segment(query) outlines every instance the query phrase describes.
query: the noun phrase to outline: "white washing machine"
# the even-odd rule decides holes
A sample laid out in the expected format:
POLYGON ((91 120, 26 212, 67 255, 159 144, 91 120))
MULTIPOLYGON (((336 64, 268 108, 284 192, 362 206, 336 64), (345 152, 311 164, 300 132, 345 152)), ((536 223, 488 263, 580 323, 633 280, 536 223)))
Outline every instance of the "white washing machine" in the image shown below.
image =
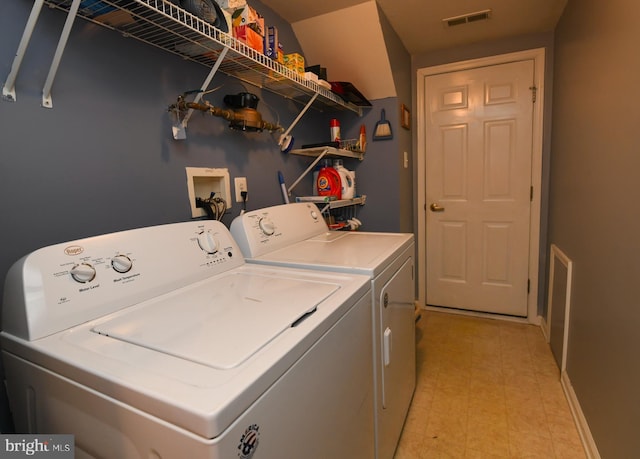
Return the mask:
POLYGON ((370 284, 368 276, 319 272, 247 264, 226 227, 216 221, 196 221, 131 230, 45 247, 19 260, 7 274, 3 307, 2 353, 11 408, 18 433, 74 434, 77 457, 126 458, 370 458, 374 456, 374 438, 370 284))
POLYGON ((264 265, 294 267, 324 271, 365 274, 370 277, 373 313, 373 332, 376 438, 376 458, 381 459, 391 458, 395 451, 415 388, 414 238, 412 234, 363 232, 330 232, 317 207, 310 203, 298 203, 265 208, 245 213, 232 221, 231 232, 249 263, 264 265))

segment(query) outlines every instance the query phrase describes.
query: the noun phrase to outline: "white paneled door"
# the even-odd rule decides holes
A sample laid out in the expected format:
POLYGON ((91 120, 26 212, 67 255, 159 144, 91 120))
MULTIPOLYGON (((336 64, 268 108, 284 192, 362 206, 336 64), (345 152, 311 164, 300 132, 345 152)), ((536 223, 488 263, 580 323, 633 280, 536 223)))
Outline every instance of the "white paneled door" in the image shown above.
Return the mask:
POLYGON ((527 317, 531 191, 532 181, 532 137, 533 105, 535 96, 533 59, 425 77, 425 105, 427 109, 426 132, 426 303, 433 305, 527 317))

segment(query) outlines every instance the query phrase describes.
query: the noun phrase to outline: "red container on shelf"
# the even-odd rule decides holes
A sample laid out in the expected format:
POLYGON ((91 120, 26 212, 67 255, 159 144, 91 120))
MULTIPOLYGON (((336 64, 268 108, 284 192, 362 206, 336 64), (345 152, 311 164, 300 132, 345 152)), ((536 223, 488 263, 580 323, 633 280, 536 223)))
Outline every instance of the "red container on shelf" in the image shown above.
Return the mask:
POLYGON ((341 179, 338 171, 329 165, 325 164, 320 170, 316 181, 317 193, 320 196, 335 196, 336 199, 341 199, 341 179))

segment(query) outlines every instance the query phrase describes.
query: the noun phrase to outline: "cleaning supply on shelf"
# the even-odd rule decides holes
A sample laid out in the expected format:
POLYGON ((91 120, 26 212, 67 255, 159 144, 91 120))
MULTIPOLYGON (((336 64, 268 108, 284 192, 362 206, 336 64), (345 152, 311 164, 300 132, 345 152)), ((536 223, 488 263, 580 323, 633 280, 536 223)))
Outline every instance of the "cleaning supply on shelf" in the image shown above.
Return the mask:
POLYGON ((318 177, 316 182, 317 186, 317 194, 320 196, 335 196, 337 200, 342 198, 341 191, 341 181, 339 173, 331 165, 330 160, 324 160, 323 166, 319 172, 318 177))
POLYGON ((343 165, 343 159, 334 159, 333 163, 333 167, 338 173, 340 177, 341 189, 341 199, 353 199, 355 195, 355 179, 351 171, 347 170, 343 165))
POLYGON ((365 152, 366 150, 366 128, 364 124, 360 126, 360 129, 358 141, 358 148, 360 152, 365 152))
POLYGON ((283 197, 284 202, 285 204, 289 204, 289 198, 287 189, 282 172, 278 170, 278 179, 281 189, 283 197))
POLYGON ((341 138, 340 128, 340 124, 338 120, 336 119, 331 119, 330 122, 330 141, 339 143, 341 138))

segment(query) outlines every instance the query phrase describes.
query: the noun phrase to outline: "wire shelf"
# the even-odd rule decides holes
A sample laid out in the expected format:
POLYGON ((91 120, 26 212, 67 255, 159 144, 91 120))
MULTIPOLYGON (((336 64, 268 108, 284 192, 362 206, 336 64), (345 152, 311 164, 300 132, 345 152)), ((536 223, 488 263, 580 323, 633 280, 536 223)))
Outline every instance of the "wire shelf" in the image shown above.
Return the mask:
MULTIPOLYGON (((214 66, 225 48, 229 50, 220 65, 219 70, 244 82, 270 91, 303 104, 314 94, 318 93, 317 103, 332 109, 346 109, 362 115, 362 108, 344 100, 337 95, 313 81, 304 79, 303 76, 241 42, 167 0, 83 0, 78 10, 78 16, 104 27, 118 31, 125 37, 130 37, 210 68, 214 66)), ((43 0, 48 6, 64 11, 69 11, 73 0, 43 0)))

